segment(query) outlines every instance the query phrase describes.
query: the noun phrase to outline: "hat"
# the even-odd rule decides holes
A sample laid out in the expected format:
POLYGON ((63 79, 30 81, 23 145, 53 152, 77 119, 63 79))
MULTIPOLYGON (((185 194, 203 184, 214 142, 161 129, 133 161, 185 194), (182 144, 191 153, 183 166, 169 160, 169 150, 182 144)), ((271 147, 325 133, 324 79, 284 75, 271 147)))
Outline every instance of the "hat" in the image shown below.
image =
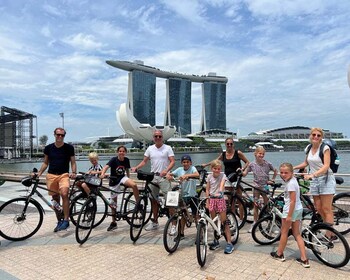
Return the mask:
POLYGON ((181 162, 185 160, 192 161, 190 156, 188 155, 183 155, 181 158, 181 162))

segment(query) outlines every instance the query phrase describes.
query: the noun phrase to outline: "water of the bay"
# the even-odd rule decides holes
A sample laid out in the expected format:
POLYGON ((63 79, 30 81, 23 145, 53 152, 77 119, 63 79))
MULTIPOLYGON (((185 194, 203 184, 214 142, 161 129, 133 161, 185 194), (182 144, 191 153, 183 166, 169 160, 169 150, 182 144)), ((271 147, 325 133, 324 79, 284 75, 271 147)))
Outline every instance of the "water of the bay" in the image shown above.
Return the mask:
MULTIPOLYGON (((276 168, 283 162, 289 162, 295 165, 300 163, 304 160, 305 156, 305 152, 267 152, 265 156, 266 160, 271 162, 276 168)), ((25 163, 6 163, 1 164, 0 171, 22 172, 27 172, 31 171, 35 167, 40 168, 42 162, 27 162, 25 163)), ((338 172, 340 174, 350 174, 350 153, 348 152, 337 151, 340 158, 340 164, 338 172)), ((219 153, 193 153, 192 151, 191 155, 193 164, 196 165, 208 162, 218 157, 219 153)), ((137 165, 143 158, 143 153, 130 153, 126 155, 129 157, 132 167, 137 165)), ((90 166, 90 162, 86 159, 77 161, 78 171, 86 171, 90 166)), ((181 156, 185 153, 175 153, 176 163, 175 167, 181 166, 180 160, 181 156)), ((110 157, 105 157, 101 156, 99 162, 103 165, 107 163, 110 157)), ((344 180, 344 185, 350 186, 350 176, 342 176, 344 180)), ((250 161, 254 161, 254 154, 251 152, 246 152, 245 154, 250 161)), ((149 170, 149 164, 143 168, 146 170, 149 170)))

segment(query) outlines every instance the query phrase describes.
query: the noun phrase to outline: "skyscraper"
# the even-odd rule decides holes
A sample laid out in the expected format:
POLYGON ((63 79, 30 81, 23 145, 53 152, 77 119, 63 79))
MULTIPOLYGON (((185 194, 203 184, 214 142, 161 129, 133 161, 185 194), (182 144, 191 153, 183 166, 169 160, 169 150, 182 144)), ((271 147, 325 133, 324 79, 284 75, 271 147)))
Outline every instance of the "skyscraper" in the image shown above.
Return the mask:
POLYGON ((166 100, 165 125, 172 125, 176 126, 177 132, 185 135, 191 133, 191 81, 187 79, 175 78, 170 78, 166 80, 167 97, 166 100))
POLYGON ((213 129, 219 129, 226 130, 226 83, 218 82, 209 82, 205 81, 202 85, 202 110, 201 127, 201 131, 213 129))

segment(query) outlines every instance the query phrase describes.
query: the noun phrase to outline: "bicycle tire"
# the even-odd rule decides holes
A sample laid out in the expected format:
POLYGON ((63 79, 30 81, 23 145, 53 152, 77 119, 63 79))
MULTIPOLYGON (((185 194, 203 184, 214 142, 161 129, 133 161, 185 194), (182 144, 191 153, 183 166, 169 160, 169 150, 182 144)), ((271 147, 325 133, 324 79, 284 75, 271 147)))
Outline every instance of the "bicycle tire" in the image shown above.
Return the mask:
POLYGON ((174 253, 177 249, 179 245, 180 241, 180 231, 181 225, 180 221, 182 217, 177 214, 172 216, 171 216, 166 223, 163 234, 163 244, 165 249, 169 254, 174 253), (173 225, 175 225, 176 229, 176 234, 170 234, 173 225))
POLYGON ((207 225, 203 222, 199 222, 197 227, 196 242, 196 252, 198 264, 202 267, 204 266, 206 262, 207 250, 208 249, 207 246, 208 246, 207 241, 207 225))
POLYGON ((21 241, 26 239, 34 235, 40 228, 43 222, 43 211, 41 205, 37 201, 32 199, 27 202, 27 198, 22 197, 12 199, 4 203, 0 208, 0 236, 8 240, 15 241, 21 241), (23 214, 24 207, 27 205, 26 211, 23 214))
POLYGON ((274 243, 280 239, 281 233, 280 228, 281 230, 281 219, 276 216, 275 220, 273 219, 273 215, 267 215, 269 216, 265 216, 257 221, 252 228, 252 237, 255 242, 261 245, 269 245, 274 243))
POLYGON ((231 199, 231 209, 235 214, 237 218, 239 229, 240 229, 244 226, 247 221, 248 211, 247 213, 247 208, 245 204, 245 203, 241 197, 237 195, 233 195, 231 199), (240 213, 240 209, 238 205, 239 204, 241 204, 242 205, 243 213, 240 213), (233 211, 232 206, 233 202, 235 205, 234 209, 233 211))
POLYGON ((145 195, 144 197, 140 197, 136 205, 131 219, 130 232, 130 237, 133 242, 137 241, 142 231, 144 224, 145 226, 144 220, 145 222, 145 215, 147 204, 147 198, 145 195))
POLYGON ((131 225, 131 221, 132 215, 134 211, 136 205, 136 201, 135 197, 132 192, 131 193, 130 192, 126 198, 124 198, 124 204, 123 211, 125 219, 129 225, 131 225))
POLYGON ((315 256, 323 263, 333 268, 337 268, 345 266, 349 262, 350 256, 350 249, 345 237, 332 227, 327 225, 323 223, 319 223, 314 225, 310 229, 311 233, 309 233, 308 240, 310 243, 309 245, 315 256), (333 242, 329 240, 325 235, 330 233, 338 238, 333 242), (314 244, 317 243, 317 245, 314 244))
MULTIPOLYGON (((234 245, 235 244, 238 242, 239 234, 239 229, 238 222, 236 216, 232 211, 228 210, 226 213, 227 219, 228 219, 230 223, 229 226, 230 230, 231 238, 230 242, 234 245)), ((226 240, 226 235, 224 235, 225 237, 226 240)))
MULTIPOLYGON (((80 213, 80 211, 85 202, 87 201, 88 197, 85 193, 81 192, 79 195, 75 196, 71 202, 69 212, 70 219, 72 223, 76 226, 77 224, 77 219, 80 213)), ((97 207, 96 214, 93 227, 94 228, 100 225, 105 219, 107 215, 108 211, 108 206, 104 201, 99 195, 96 195, 96 205, 97 207)))
POLYGON ((349 192, 345 193, 340 193, 333 197, 333 206, 334 224, 334 228, 340 233, 344 235, 350 232, 350 193, 349 192))
POLYGON ((81 245, 86 242, 89 237, 94 226, 94 222, 96 214, 97 208, 96 201, 95 199, 90 197, 89 199, 85 201, 84 205, 82 207, 77 220, 77 224, 75 229, 75 233, 76 241, 81 245))

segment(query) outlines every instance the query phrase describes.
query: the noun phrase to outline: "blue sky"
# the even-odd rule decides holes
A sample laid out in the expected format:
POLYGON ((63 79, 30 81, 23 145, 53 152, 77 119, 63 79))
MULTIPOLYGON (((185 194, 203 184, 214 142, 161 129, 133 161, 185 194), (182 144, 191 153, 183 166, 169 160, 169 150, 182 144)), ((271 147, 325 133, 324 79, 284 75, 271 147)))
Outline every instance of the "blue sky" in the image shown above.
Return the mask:
MULTIPOLYGON (((145 64, 164 70, 200 75, 212 72, 228 77, 227 92, 227 127, 243 136, 253 131, 298 125, 323 127, 350 136, 350 91, 346 75, 350 64, 350 3, 345 0, 294 0, 205 0, 111 1, 67 0, 63 1, 23 0, 1 0, 0 8, 0 105, 19 109, 37 115, 38 135, 49 135, 49 141, 53 141, 53 129, 63 123, 59 112, 65 113, 66 141, 86 140, 97 135, 120 135, 122 131, 116 120, 116 110, 126 101, 127 89, 127 72, 106 65, 105 60, 143 60, 145 64)), ((192 131, 198 131, 200 122, 201 102, 200 84, 192 84, 192 131)), ((159 79, 157 83, 157 124, 163 124, 165 104, 165 80, 159 79)))

